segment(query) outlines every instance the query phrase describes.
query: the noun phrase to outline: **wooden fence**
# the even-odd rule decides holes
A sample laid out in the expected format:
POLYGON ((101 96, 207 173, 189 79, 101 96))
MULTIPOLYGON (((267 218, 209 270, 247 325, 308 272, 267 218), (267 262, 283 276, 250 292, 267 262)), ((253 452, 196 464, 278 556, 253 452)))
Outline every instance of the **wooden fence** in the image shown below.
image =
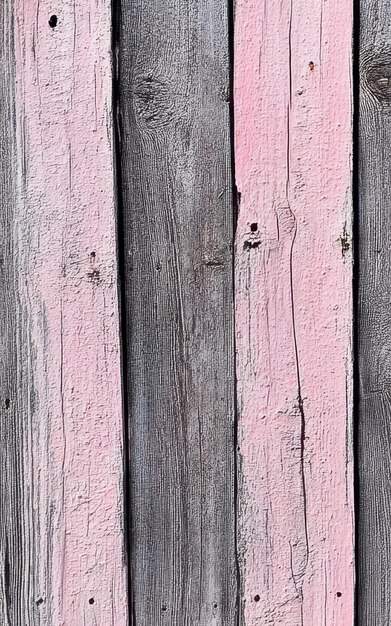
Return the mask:
POLYGON ((2 0, 0 14, 0 626, 391 626, 391 155, 391 8, 385 0, 151 0, 2 0))

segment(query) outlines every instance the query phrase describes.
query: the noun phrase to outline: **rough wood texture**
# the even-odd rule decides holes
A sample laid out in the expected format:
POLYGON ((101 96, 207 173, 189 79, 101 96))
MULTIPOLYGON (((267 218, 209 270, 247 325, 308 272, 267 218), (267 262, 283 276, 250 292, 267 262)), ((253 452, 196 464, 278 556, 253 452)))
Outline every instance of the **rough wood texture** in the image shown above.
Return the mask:
POLYGON ((131 485, 133 618, 137 626, 180 625, 225 626, 235 623, 237 592, 234 557, 234 390, 232 260, 233 223, 230 180, 228 23, 226 0, 177 1, 173 0, 123 0, 118 16, 119 30, 120 155, 121 159, 125 243, 129 389, 129 424, 131 485))
POLYGON ((11 626, 25 624, 24 570, 26 553, 21 539, 24 521, 20 495, 23 481, 22 475, 23 469, 21 461, 22 423, 27 398, 26 389, 18 386, 17 372, 17 313, 19 306, 16 284, 18 270, 14 254, 14 237, 13 224, 15 208, 17 180, 16 171, 15 122, 15 81, 14 72, 15 66, 13 32, 13 3, 5 1, 0 3, 0 91, 1 97, 0 116, 0 318, 0 528, 0 623, 4 626, 11 626))
POLYGON ((246 626, 274 624, 316 626, 348 626, 353 620, 353 572, 352 385, 351 332, 352 319, 351 206, 351 157, 352 143, 351 78, 352 4, 331 0, 311 4, 304 0, 283 0, 272 3, 237 1, 235 20, 235 130, 236 179, 240 200, 236 245, 236 312, 240 469, 238 532, 242 590, 242 614, 246 626))
POLYGON ((391 625, 391 554, 390 531, 391 495, 390 476, 391 450, 390 428, 391 390, 391 328, 390 324, 391 262, 390 236, 391 228, 390 200, 391 178, 390 155, 391 129, 391 11, 389 2, 378 0, 360 0, 360 56, 359 153, 359 204, 358 219, 359 241, 358 253, 359 281, 357 323, 359 382, 359 407, 357 441, 357 452, 359 481, 358 518, 358 626, 391 625))
POLYGON ((111 6, 109 0, 69 0, 54 4, 46 0, 15 0, 16 108, 19 195, 14 217, 16 278, 20 301, 18 312, 17 390, 28 390, 28 406, 24 406, 22 433, 18 453, 23 468, 18 506, 25 512, 21 531, 23 557, 17 577, 22 606, 17 618, 9 617, 11 626, 30 624, 121 626, 127 624, 127 601, 123 541, 123 458, 121 388, 112 144, 111 6))

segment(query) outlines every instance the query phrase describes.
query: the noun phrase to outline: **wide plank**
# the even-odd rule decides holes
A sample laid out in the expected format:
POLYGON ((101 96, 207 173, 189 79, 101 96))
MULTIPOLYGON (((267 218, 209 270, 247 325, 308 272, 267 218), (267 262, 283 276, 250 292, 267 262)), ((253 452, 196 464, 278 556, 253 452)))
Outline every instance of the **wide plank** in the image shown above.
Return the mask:
POLYGON ((118 29, 119 161, 121 180, 124 242, 128 388, 131 539, 132 616, 137 626, 181 625, 224 626, 236 624, 237 587, 235 565, 234 484, 234 403, 233 276, 232 263, 233 219, 230 162, 229 81, 229 47, 227 5, 223 0, 178 1, 174 0, 123 0, 116 14, 118 29))
POLYGON ((18 583, 24 606, 11 625, 54 624, 116 626, 127 625, 127 583, 124 546, 123 428, 113 158, 111 39, 111 5, 109 0, 50 2, 46 0, 14 0, 18 195, 13 218, 15 277, 19 300, 17 315, 17 393, 27 393, 27 400, 18 419, 22 430, 17 453, 21 467, 19 505, 23 514, 19 536, 23 552, 18 583))
POLYGON ((352 83, 351 78, 352 4, 331 0, 310 3, 300 0, 265 3, 236 0, 234 105, 235 113, 235 162, 239 207, 235 260, 238 402, 239 488, 238 539, 241 585, 241 615, 246 626, 277 624, 296 626, 347 626, 353 622, 354 552, 352 452, 352 252, 351 248, 352 194, 351 174, 352 140, 352 83))

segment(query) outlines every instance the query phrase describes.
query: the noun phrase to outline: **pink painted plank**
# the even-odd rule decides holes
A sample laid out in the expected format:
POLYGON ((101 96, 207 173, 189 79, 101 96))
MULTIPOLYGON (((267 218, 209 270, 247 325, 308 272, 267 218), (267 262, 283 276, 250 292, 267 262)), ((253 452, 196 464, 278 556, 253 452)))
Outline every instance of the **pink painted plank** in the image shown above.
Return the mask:
POLYGON ((352 5, 337 0, 261 2, 237 1, 235 23, 235 148, 237 185, 240 203, 236 242, 236 301, 239 413, 239 552, 242 587, 242 610, 246 626, 266 624, 347 626, 353 622, 353 580, 352 373, 351 342, 352 333, 351 190, 352 115, 351 104, 351 69, 352 5))
POLYGON ((17 226, 22 316, 21 323, 28 336, 24 374, 31 382, 31 407, 26 419, 26 431, 24 507, 28 518, 25 531, 30 560, 25 569, 30 572, 26 588, 29 600, 25 624, 120 625, 128 624, 123 523, 123 460, 122 417, 113 166, 111 39, 111 4, 109 0, 65 0, 61 2, 15 0, 15 36, 17 91, 17 127, 19 142, 20 197, 17 226))

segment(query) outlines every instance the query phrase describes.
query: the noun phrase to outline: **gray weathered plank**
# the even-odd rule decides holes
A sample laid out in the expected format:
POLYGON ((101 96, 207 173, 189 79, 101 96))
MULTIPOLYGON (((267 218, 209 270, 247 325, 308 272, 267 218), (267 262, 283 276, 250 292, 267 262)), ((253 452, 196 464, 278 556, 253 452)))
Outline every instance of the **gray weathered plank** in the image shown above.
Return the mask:
POLYGON ((133 616, 138 626, 191 624, 232 626, 235 622, 237 593, 235 562, 234 519, 234 381, 232 253, 233 225, 230 167, 229 112, 229 48, 227 4, 224 0, 191 1, 155 0, 150 2, 123 0, 118 13, 120 148, 124 236, 129 424, 131 485, 129 497, 132 523, 132 562, 133 616))
POLYGON ((357 442, 358 482, 358 582, 357 597, 358 625, 369 626, 391 624, 391 542, 390 537, 391 497, 390 469, 391 465, 391 249, 390 243, 391 225, 391 161, 390 156, 391 134, 391 9, 388 0, 360 0, 360 56, 359 157, 358 266, 357 352, 359 373, 359 396, 357 442))
POLYGON ((15 76, 13 2, 5 0, 0 5, 0 90, 1 97, 0 116, 0 320, 0 525, 0 623, 5 626, 17 626, 28 622, 29 610, 33 610, 26 587, 27 552, 26 543, 23 539, 24 517, 22 493, 23 489, 23 465, 21 455, 23 447, 23 417, 25 413, 27 398, 26 391, 17 373, 17 355, 21 329, 18 323, 20 310, 17 285, 17 270, 14 249, 14 219, 17 194, 15 114, 15 76))

